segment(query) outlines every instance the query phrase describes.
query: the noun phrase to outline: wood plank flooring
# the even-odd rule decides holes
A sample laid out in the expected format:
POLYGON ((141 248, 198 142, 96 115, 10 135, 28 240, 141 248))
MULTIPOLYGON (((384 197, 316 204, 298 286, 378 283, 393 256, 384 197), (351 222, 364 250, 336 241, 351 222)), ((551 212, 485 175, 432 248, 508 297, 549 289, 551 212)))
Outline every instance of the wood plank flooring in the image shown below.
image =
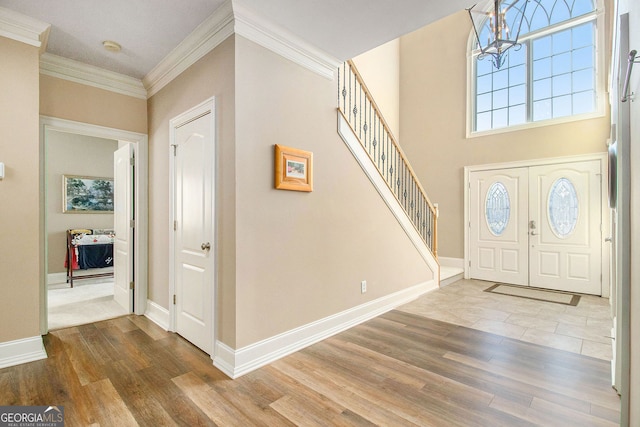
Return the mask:
POLYGON ((213 366, 210 358, 177 335, 163 331, 145 317, 131 316, 55 331, 44 337, 49 359, 0 370, 0 405, 64 405, 67 426, 154 426, 173 425, 196 426, 372 426, 616 426, 619 418, 619 398, 610 386, 609 362, 536 345, 426 318, 400 311, 392 311, 232 381, 213 366))

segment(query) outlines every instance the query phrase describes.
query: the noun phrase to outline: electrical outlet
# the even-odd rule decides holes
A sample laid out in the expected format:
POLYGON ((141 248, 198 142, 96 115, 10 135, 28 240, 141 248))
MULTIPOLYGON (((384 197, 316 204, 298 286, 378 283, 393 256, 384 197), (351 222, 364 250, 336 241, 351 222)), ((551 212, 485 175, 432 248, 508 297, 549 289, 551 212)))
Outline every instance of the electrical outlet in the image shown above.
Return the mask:
POLYGON ((362 280, 364 281, 361 281, 361 293, 366 293, 367 289, 367 284, 366 280, 362 280))

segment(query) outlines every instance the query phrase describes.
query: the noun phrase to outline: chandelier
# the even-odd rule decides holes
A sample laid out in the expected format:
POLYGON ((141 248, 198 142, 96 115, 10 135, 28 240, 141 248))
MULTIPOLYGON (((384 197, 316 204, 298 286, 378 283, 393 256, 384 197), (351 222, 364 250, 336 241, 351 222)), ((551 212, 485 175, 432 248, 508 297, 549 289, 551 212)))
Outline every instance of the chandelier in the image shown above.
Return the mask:
POLYGON ((478 57, 482 58, 488 55, 492 57, 493 64, 498 69, 504 64, 506 51, 515 46, 519 48, 518 38, 526 7, 530 0, 486 0, 467 9, 473 25, 476 41, 480 50, 478 57))

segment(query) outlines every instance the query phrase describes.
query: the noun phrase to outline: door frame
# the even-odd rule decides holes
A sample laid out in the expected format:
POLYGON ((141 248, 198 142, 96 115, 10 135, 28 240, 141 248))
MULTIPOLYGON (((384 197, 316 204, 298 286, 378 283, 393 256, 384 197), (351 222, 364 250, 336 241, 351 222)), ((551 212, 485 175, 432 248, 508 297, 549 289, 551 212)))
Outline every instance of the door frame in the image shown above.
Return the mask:
POLYGON ((48 316, 47 312, 48 304, 47 281, 47 247, 45 191, 46 186, 45 163, 45 155, 46 133, 51 130, 61 132, 129 142, 134 146, 135 164, 134 174, 135 196, 134 216, 135 220, 134 237, 134 280, 135 284, 134 293, 134 313, 138 315, 144 315, 146 310, 148 290, 148 136, 145 134, 41 115, 40 120, 40 145, 39 149, 40 165, 40 248, 39 252, 41 269, 40 286, 40 328, 42 336, 48 332, 48 316))
POLYGON ((601 215, 602 227, 601 253, 602 261, 601 268, 602 274, 601 293, 602 297, 608 298, 610 294, 610 279, 609 275, 610 263, 610 244, 604 242, 604 237, 610 236, 610 213, 607 198, 607 171, 608 165, 607 152, 582 155, 557 157, 478 165, 464 167, 464 179, 463 183, 464 191, 464 278, 470 279, 470 234, 469 229, 470 219, 470 174, 474 172, 525 167, 540 166, 598 160, 601 166, 601 215))
POLYGON ((213 343, 210 356, 213 360, 217 351, 217 311, 216 307, 218 284, 217 276, 218 266, 218 221, 216 197, 217 189, 216 185, 217 165, 217 135, 215 101, 215 97, 212 97, 171 119, 169 123, 169 219, 168 227, 169 231, 169 296, 169 331, 176 332, 177 328, 177 319, 176 306, 172 301, 176 291, 175 275, 176 267, 175 261, 176 239, 174 229, 176 194, 175 182, 176 178, 175 170, 176 165, 173 147, 176 140, 176 128, 188 122, 196 119, 208 113, 211 115, 212 136, 214 146, 212 152, 211 165, 214 169, 212 176, 212 189, 214 193, 212 200, 213 244, 211 261, 213 270, 212 299, 211 303, 212 311, 211 316, 213 336, 213 343))

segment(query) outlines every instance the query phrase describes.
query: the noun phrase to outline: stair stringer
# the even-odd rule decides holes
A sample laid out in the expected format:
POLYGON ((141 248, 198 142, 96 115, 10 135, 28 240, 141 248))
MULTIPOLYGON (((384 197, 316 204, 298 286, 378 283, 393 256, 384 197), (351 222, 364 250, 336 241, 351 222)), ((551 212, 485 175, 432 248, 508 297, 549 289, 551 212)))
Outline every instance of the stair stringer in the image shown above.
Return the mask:
POLYGON ((421 237, 400 203, 391 190, 355 134, 349 124, 339 110, 338 113, 338 133, 352 153, 364 172, 367 176, 395 217, 420 255, 429 267, 433 273, 434 280, 439 288, 440 285, 440 267, 439 263, 421 237))

